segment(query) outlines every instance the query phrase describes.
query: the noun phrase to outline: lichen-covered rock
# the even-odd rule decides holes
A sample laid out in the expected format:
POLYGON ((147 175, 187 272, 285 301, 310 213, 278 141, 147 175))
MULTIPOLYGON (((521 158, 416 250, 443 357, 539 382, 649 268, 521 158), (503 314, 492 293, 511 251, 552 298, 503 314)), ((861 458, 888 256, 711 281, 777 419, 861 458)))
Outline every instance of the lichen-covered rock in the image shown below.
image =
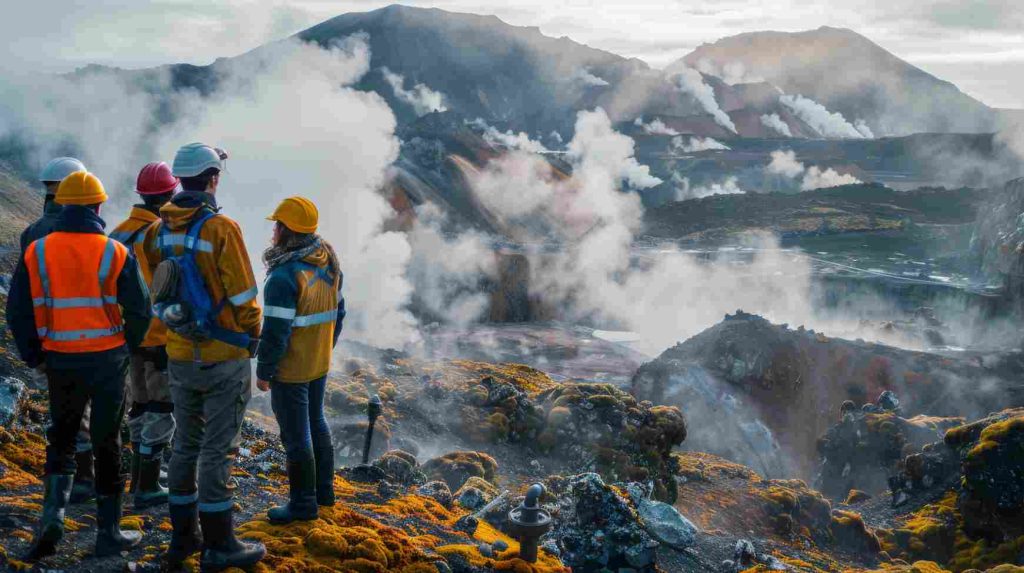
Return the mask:
POLYGON ((674 507, 666 503, 644 499, 636 501, 637 510, 642 521, 643 526, 654 538, 663 543, 676 548, 684 548, 695 544, 698 529, 674 507))
POLYGON ((442 506, 446 508, 451 508, 453 501, 453 496, 451 490, 445 482, 441 481, 431 481, 419 486, 418 491, 419 494, 433 499, 442 506))
POLYGON ((634 504, 630 498, 604 482, 598 474, 589 473, 572 477, 568 483, 568 494, 559 500, 561 509, 556 529, 550 536, 557 541, 561 558, 566 565, 578 572, 591 572, 629 568, 642 572, 655 571, 655 550, 659 544, 642 526, 634 504))
POLYGON ((451 489, 456 491, 472 477, 477 477, 492 483, 495 479, 498 465, 494 458, 487 454, 480 452, 457 451, 448 453, 428 461, 421 468, 429 479, 444 481, 451 489))
POLYGON ((612 481, 654 481, 654 498, 671 502, 675 499, 674 463, 670 451, 686 439, 686 424, 678 407, 652 406, 609 384, 565 384, 541 394, 538 398, 547 415, 547 426, 538 438, 538 446, 552 456, 572 460, 594 459, 601 474, 612 481))
POLYGON ((11 377, 0 377, 0 427, 10 427, 14 423, 18 416, 20 408, 26 397, 26 385, 21 380, 11 377))
MULTIPOLYGON (((938 418, 919 416, 909 419, 901 417, 897 411, 888 411, 871 404, 873 408, 847 410, 839 422, 820 438, 817 446, 821 462, 816 487, 834 500, 843 500, 854 489, 876 495, 885 491, 892 485, 892 478, 897 475, 906 456, 919 451, 926 445, 940 439, 946 430, 964 422, 959 418, 938 418)), ((929 469, 915 465, 925 461, 916 458, 910 462, 915 471, 914 476, 922 484, 929 469)))
POLYGON ((417 483, 421 483, 425 480, 425 476, 419 471, 416 458, 410 453, 399 450, 392 450, 385 453, 374 461, 373 464, 381 469, 387 475, 389 480, 395 483, 407 485, 417 483))
POLYGON ((1008 410, 966 426, 952 430, 946 434, 946 443, 960 451, 962 462, 963 485, 958 502, 958 507, 971 533, 998 540, 1024 535, 1024 409, 1008 410))
POLYGON ((472 476, 466 480, 464 484, 454 493, 454 497, 459 505, 467 510, 474 511, 478 510, 499 495, 498 489, 491 483, 480 477, 472 476))

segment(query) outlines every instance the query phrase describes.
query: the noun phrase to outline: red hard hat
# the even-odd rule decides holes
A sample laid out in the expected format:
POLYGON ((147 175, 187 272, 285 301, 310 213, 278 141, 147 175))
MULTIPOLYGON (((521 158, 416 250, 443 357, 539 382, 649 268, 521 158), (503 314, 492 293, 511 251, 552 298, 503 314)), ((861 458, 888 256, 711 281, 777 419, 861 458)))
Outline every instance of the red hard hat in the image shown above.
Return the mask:
POLYGON ((180 183, 178 178, 173 176, 171 169, 166 163, 161 162, 150 163, 143 167, 138 176, 137 181, 137 192, 141 195, 155 195, 169 193, 179 188, 180 183))

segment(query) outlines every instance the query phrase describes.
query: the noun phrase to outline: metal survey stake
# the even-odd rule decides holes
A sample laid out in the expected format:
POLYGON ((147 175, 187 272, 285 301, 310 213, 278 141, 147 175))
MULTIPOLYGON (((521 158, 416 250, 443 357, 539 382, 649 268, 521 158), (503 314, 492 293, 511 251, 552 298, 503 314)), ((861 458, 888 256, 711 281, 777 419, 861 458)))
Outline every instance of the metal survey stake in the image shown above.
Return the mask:
POLYGON ((362 462, 363 465, 368 464, 372 440, 376 421, 382 412, 382 403, 379 395, 374 394, 370 399, 367 406, 368 426, 365 441, 362 462))

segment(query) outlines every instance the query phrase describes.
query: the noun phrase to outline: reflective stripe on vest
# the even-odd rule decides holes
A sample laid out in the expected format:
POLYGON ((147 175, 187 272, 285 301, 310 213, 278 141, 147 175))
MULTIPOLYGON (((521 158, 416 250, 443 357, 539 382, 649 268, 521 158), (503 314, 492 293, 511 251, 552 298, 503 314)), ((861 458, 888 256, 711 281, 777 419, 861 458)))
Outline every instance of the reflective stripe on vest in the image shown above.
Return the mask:
POLYGON ((264 316, 287 320, 291 321, 294 328, 299 328, 312 326, 335 321, 337 317, 337 309, 306 315, 302 315, 296 316, 296 310, 283 307, 269 306, 264 307, 264 316))
POLYGON ((191 238, 184 234, 174 234, 166 233, 158 236, 157 241, 157 248, 164 248, 178 246, 192 248, 198 252, 213 253, 213 247, 211 243, 202 239, 198 239, 193 242, 191 238))

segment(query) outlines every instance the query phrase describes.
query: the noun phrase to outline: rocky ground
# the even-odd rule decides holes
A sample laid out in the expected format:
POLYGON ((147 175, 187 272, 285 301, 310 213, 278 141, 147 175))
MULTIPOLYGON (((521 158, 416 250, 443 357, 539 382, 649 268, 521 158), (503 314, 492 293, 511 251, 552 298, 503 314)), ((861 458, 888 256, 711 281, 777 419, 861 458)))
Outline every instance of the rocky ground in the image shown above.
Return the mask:
MULTIPOLYGON (((940 371, 975 377, 989 364, 935 358, 772 327, 779 337, 755 358, 744 354, 743 338, 714 335, 743 321, 762 327, 755 317, 740 315, 640 369, 630 393, 616 385, 552 378, 538 369, 518 364, 416 358, 389 351, 352 357, 331 373, 328 409, 341 465, 335 478, 340 503, 313 522, 274 527, 266 520, 265 509, 286 499, 283 453, 262 396, 253 400, 234 472, 237 520, 242 537, 265 542, 270 553, 256 571, 403 571, 407 572, 558 571, 942 571, 989 570, 1016 573, 1024 562, 1024 489, 1024 410, 1010 410, 962 419, 923 416, 937 411, 904 376, 879 385, 878 368, 861 367, 862 356, 879 356, 923 375, 940 371), (808 482, 734 463, 741 451, 725 451, 723 457, 698 451, 693 438, 709 431, 693 402, 654 392, 678 373, 694 344, 700 346, 705 375, 723 379, 774 435, 786 436, 780 420, 763 414, 767 405, 789 413, 788 423, 815 437, 802 453, 824 468, 832 458, 851 462, 817 492, 808 482), (546 486, 539 504, 551 515, 554 529, 541 539, 540 559, 533 565, 519 559, 520 546, 506 518, 534 482, 546 486), (359 466, 370 396, 378 394, 384 407, 371 448, 372 465, 359 466), (891 385, 906 398, 896 411, 864 399, 838 413, 843 399, 861 397, 891 385), (821 411, 809 408, 804 394, 812 384, 826 385, 836 405, 821 397, 821 411), (845 376, 834 381, 809 376, 842 354, 845 376), (712 357, 734 356, 729 365, 712 357)), ((19 560, 40 511, 45 415, 44 394, 11 357, 7 338, 0 359, 0 480, 0 563, 12 571, 34 567, 19 560)), ((94 534, 91 504, 71 507, 63 552, 34 566, 37 570, 156 571, 170 534, 166 508, 127 512, 122 526, 145 532, 143 545, 117 558, 97 559, 90 555, 94 534)), ((739 411, 717 413, 723 421, 739 411)))

